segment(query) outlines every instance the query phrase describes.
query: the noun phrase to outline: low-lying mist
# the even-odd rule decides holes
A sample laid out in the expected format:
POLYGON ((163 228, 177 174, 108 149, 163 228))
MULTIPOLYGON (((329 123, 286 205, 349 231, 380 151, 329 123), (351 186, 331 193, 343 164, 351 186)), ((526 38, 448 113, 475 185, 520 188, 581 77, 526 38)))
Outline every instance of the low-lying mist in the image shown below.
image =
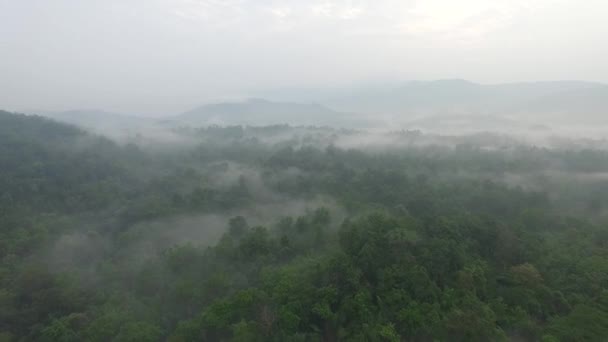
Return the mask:
MULTIPOLYGON (((0 304, 11 309, 0 313, 9 324, 0 323, 0 327, 13 335, 50 336, 77 336, 82 340, 111 340, 146 333, 144 340, 215 340, 245 334, 293 336, 320 336, 318 331, 335 334, 331 317, 350 312, 358 300, 382 318, 381 312, 434 312, 427 326, 447 326, 456 332, 463 328, 452 320, 464 310, 486 324, 487 340, 519 337, 523 326, 533 326, 528 335, 552 334, 581 307, 601 311, 604 277, 595 275, 605 255, 605 226, 608 222, 608 146, 601 126, 572 126, 520 124, 515 121, 475 116, 428 117, 376 126, 197 124, 166 122, 129 122, 129 128, 109 125, 73 127, 38 117, 0 112, 0 161, 4 167, 0 179, 0 257, 0 304), (383 307, 393 299, 402 301, 398 308, 383 307)), ((399 315, 389 325, 405 336, 424 340, 430 333, 411 330, 399 315)))

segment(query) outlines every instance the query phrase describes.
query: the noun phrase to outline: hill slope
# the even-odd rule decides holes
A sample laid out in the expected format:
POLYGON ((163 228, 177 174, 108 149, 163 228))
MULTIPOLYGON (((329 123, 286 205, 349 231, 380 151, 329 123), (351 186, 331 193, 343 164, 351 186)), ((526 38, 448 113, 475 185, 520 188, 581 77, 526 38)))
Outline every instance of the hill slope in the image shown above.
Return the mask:
POLYGON ((30 116, 0 111, 0 190, 0 196, 7 200, 6 206, 26 205, 40 211, 51 210, 59 210, 78 211, 97 207, 102 203, 110 202, 116 185, 125 175, 118 163, 122 154, 115 144, 104 138, 93 136, 75 127, 37 116, 30 116))

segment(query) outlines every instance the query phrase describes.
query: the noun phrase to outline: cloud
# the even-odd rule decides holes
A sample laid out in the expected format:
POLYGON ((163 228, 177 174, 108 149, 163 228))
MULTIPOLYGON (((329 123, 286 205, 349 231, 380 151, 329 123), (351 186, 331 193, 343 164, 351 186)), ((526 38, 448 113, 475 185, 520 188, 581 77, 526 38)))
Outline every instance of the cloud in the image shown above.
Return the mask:
POLYGON ((358 18, 364 14, 364 7, 361 5, 354 5, 352 1, 343 2, 329 1, 325 1, 317 4, 313 4, 311 8, 313 14, 317 16, 321 16, 332 19, 346 20, 350 20, 358 18))
POLYGON ((0 101, 11 111, 35 108, 58 110, 77 108, 101 108, 111 111, 164 114, 186 110, 201 103, 224 98, 246 97, 258 91, 286 87, 344 86, 354 83, 411 79, 465 78, 481 82, 509 82, 525 80, 569 79, 608 80, 608 68, 600 57, 607 54, 607 45, 602 43, 608 31, 605 22, 608 4, 605 0, 312 0, 206 0, 0 1, 0 47, 3 53, 0 65, 0 101))
POLYGON ((333 28, 328 34, 351 35, 382 35, 391 37, 398 36, 453 41, 475 41, 483 38, 493 32, 513 25, 514 19, 522 15, 535 13, 562 0, 525 1, 521 0, 500 0, 490 1, 474 0, 462 1, 440 0, 411 1, 381 0, 338 0, 334 1, 322 0, 290 0, 286 1, 266 0, 181 0, 173 4, 173 14, 184 19, 197 21, 200 29, 217 29, 250 32, 253 27, 257 33, 282 32, 288 31, 315 32, 321 28, 333 28))
MULTIPOLYGON (((529 1, 515 0, 501 0, 487 1, 477 0, 461 1, 428 0, 418 2, 407 10, 408 14, 403 17, 403 22, 398 25, 400 33, 413 36, 420 36, 440 40, 456 42, 476 42, 497 31, 508 28, 514 25, 517 18, 533 15, 560 0, 529 1)), ((393 15, 392 20, 398 21, 393 15)))
POLYGON ((275 16, 280 19, 287 18, 291 13, 291 9, 288 7, 277 7, 275 8, 270 8, 269 11, 275 16))

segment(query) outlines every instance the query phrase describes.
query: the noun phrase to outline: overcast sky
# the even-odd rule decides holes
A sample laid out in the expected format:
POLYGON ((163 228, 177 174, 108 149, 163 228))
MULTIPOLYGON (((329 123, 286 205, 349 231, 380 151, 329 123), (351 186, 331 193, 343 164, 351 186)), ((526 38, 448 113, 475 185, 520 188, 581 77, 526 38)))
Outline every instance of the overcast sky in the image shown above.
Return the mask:
POLYGON ((332 87, 373 82, 420 79, 462 78, 483 83, 570 79, 608 82, 608 0, 335 0, 15 0, 0 0, 0 107, 11 110, 93 108, 137 114, 176 113, 211 100, 245 96, 259 90, 287 87, 332 87))

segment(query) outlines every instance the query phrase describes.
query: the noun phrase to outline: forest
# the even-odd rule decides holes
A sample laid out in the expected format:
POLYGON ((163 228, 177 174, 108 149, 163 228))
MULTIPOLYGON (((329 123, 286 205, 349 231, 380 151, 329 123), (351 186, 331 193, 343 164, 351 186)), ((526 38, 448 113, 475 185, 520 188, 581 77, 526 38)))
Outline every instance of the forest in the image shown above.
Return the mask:
POLYGON ((158 142, 139 135, 127 140, 115 140, 46 118, 0 111, 0 341, 544 341, 603 341, 608 335, 608 151, 604 140, 564 139, 533 143, 498 134, 443 135, 404 130, 380 133, 312 126, 249 126, 167 127, 168 138, 158 142))

